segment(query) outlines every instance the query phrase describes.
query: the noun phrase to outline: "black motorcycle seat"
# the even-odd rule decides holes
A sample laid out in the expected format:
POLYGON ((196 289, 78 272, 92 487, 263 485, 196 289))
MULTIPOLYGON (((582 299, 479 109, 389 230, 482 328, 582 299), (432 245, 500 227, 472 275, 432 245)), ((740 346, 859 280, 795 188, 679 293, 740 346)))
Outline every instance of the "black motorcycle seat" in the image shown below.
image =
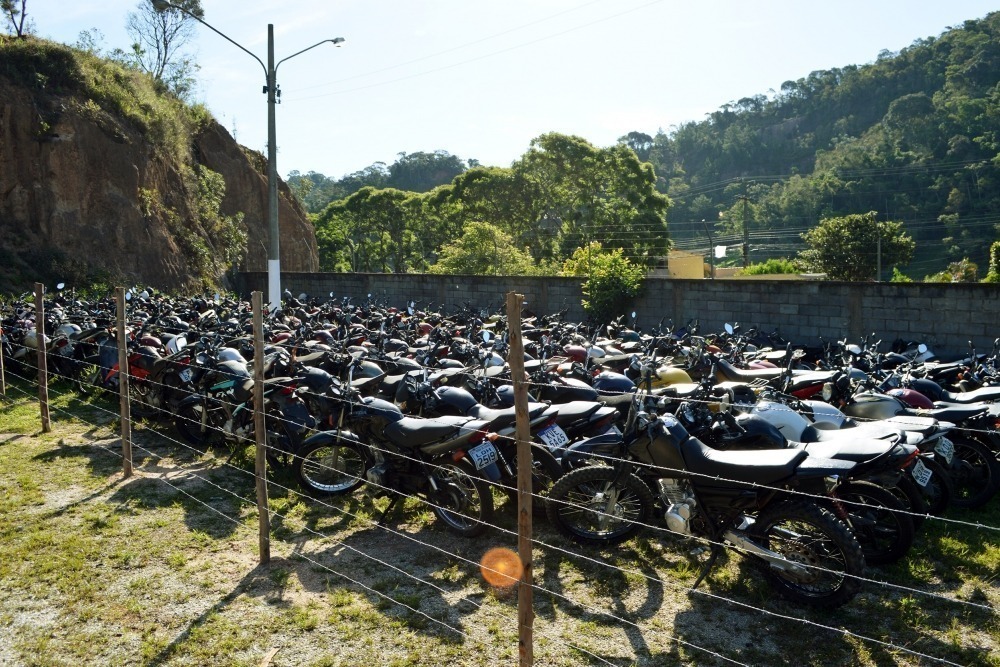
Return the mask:
POLYGON ((451 436, 459 436, 461 427, 471 423, 480 424, 478 420, 465 417, 445 416, 430 418, 404 417, 388 425, 383 432, 384 436, 395 445, 405 448, 419 448, 451 436))
POLYGON ((709 447, 696 438, 690 437, 681 444, 682 453, 688 470, 700 476, 695 479, 695 484, 706 484, 703 476, 716 477, 727 480, 767 485, 791 477, 800 463, 810 456, 802 449, 782 449, 745 451, 737 450, 718 450, 709 447))
POLYGON ((588 401, 571 401, 573 402, 552 404, 559 412, 557 419, 559 425, 567 425, 590 416, 603 406, 602 402, 588 401))
MULTIPOLYGON (((857 463, 874 463, 884 458, 890 458, 896 447, 897 438, 891 437, 881 439, 843 440, 839 442, 789 443, 794 447, 806 451, 809 455, 824 458, 845 460, 857 463)), ((904 448, 898 448, 901 456, 905 454, 904 448)))
POLYGON ((950 428, 954 424, 946 424, 942 425, 937 419, 930 417, 902 414, 874 423, 881 423, 895 427, 908 432, 916 432, 925 437, 931 435, 940 428, 946 426, 950 428))
POLYGON ((942 392, 942 400, 948 403, 965 404, 994 401, 1000 400, 1000 387, 992 386, 985 386, 972 391, 957 393, 946 391, 942 392))
POLYGON ((822 384, 831 381, 838 371, 808 371, 800 374, 797 373, 793 375, 790 385, 786 390, 789 393, 803 388, 822 384))
POLYGON ((884 422, 866 422, 856 426, 842 429, 821 429, 811 425, 806 427, 797 439, 803 443, 827 442, 836 443, 851 441, 865 441, 896 437, 903 438, 902 429, 898 426, 891 425, 884 422))
POLYGON ((919 411, 918 415, 933 417, 941 421, 946 421, 956 423, 960 423, 966 420, 981 415, 988 409, 982 405, 969 406, 948 404, 939 402, 935 402, 935 409, 919 411))

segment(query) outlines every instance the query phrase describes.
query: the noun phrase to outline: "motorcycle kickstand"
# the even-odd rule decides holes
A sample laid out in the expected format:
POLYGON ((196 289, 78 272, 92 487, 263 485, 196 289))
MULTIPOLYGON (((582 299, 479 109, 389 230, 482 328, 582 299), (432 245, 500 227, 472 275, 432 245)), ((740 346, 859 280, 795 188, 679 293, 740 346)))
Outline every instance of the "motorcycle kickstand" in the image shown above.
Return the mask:
POLYGON ((402 496, 394 494, 385 510, 380 513, 376 523, 378 526, 382 526, 386 525, 386 520, 396 507, 399 500, 402 496))
POLYGON ((719 544, 712 544, 710 556, 700 572, 698 577, 692 586, 690 590, 693 591, 705 580, 721 554, 724 547, 719 544))

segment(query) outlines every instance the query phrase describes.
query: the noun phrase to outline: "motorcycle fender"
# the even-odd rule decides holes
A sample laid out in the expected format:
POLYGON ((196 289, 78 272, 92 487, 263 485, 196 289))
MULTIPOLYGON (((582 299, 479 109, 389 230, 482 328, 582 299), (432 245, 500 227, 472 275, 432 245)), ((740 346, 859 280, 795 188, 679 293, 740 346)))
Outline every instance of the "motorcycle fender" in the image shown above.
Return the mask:
MULTIPOLYGON (((499 482, 501 478, 500 469, 496 463, 491 463, 478 471, 490 482, 499 482)), ((470 458, 466 456, 466 460, 474 467, 474 463, 470 458)))
POLYGON ((303 441, 300 447, 317 443, 322 445, 333 444, 341 440, 357 443, 361 442, 357 435, 348 430, 332 430, 318 432, 310 436, 303 441))

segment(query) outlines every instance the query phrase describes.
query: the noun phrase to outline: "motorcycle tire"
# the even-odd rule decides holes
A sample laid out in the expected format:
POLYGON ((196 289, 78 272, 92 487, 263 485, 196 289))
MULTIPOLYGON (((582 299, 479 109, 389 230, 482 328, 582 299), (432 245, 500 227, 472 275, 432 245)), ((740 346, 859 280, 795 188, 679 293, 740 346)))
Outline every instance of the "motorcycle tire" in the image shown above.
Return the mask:
POLYGON ((862 548, 867 565, 883 565, 895 562, 906 555, 913 543, 915 536, 913 522, 903 503, 887 490, 875 484, 862 481, 852 481, 839 486, 835 492, 839 507, 835 514, 848 524, 862 548))
POLYGON ((902 502, 905 508, 910 514, 915 530, 919 530, 929 512, 926 500, 921 492, 918 484, 910 476, 901 476, 892 487, 886 487, 894 496, 902 502))
MULTIPOLYGON (((546 512, 546 498, 552 486, 563 474, 563 469, 560 463, 545 446, 531 443, 532 465, 532 500, 533 516, 544 516, 546 512)), ((511 456, 509 462, 515 473, 513 479, 505 479, 502 483, 504 492, 516 507, 518 497, 517 480, 517 463, 516 456, 511 456)))
POLYGON ((547 515, 551 524, 561 533, 580 544, 599 545, 615 545, 632 538, 651 520, 654 500, 648 485, 635 474, 618 474, 611 466, 586 466, 567 473, 558 479, 550 491, 547 503, 547 515))
POLYGON ((846 524, 829 511, 807 501, 788 501, 770 504, 759 514, 750 529, 750 538, 760 546, 780 554, 790 561, 812 567, 804 574, 783 571, 761 559, 755 558, 771 586, 783 596, 794 602, 820 608, 838 607, 850 601, 860 590, 865 568, 865 557, 861 546, 846 524))
POLYGON ((210 414, 203 430, 202 429, 202 415, 205 408, 203 404, 190 404, 182 407, 175 416, 174 421, 175 428, 186 441, 194 446, 204 448, 221 439, 221 433, 212 422, 210 414))
POLYGON ((934 459, 922 457, 921 460, 924 465, 931 470, 932 474, 930 481, 926 486, 922 486, 913 479, 908 471, 907 478, 911 480, 923 496, 928 514, 941 517, 951 504, 953 495, 954 494, 950 478, 945 468, 934 459))
POLYGON ((494 524, 494 504, 491 486, 483 479, 469 462, 463 459, 457 462, 450 461, 438 465, 434 475, 438 488, 431 496, 434 514, 452 532, 464 537, 475 537, 483 534, 489 526, 494 524))
POLYGON ((956 507, 971 509, 982 507, 992 499, 1000 488, 1000 462, 986 445, 970 438, 955 436, 951 438, 954 448, 954 452, 951 464, 944 464, 952 485, 953 495, 950 503, 956 507))
POLYGON ((294 455, 292 466, 297 480, 302 490, 314 497, 329 497, 349 494, 364 483, 368 462, 367 456, 359 443, 345 440, 308 443, 294 455))

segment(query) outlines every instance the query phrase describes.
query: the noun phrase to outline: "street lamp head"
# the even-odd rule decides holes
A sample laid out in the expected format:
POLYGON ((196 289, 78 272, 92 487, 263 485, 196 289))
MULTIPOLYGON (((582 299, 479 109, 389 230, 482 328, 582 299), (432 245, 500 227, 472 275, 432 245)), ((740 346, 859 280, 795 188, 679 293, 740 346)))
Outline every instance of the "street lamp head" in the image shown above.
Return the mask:
POLYGON ((338 45, 346 40, 342 37, 338 37, 331 40, 330 40, 334 45, 338 46, 340 46, 338 45))

